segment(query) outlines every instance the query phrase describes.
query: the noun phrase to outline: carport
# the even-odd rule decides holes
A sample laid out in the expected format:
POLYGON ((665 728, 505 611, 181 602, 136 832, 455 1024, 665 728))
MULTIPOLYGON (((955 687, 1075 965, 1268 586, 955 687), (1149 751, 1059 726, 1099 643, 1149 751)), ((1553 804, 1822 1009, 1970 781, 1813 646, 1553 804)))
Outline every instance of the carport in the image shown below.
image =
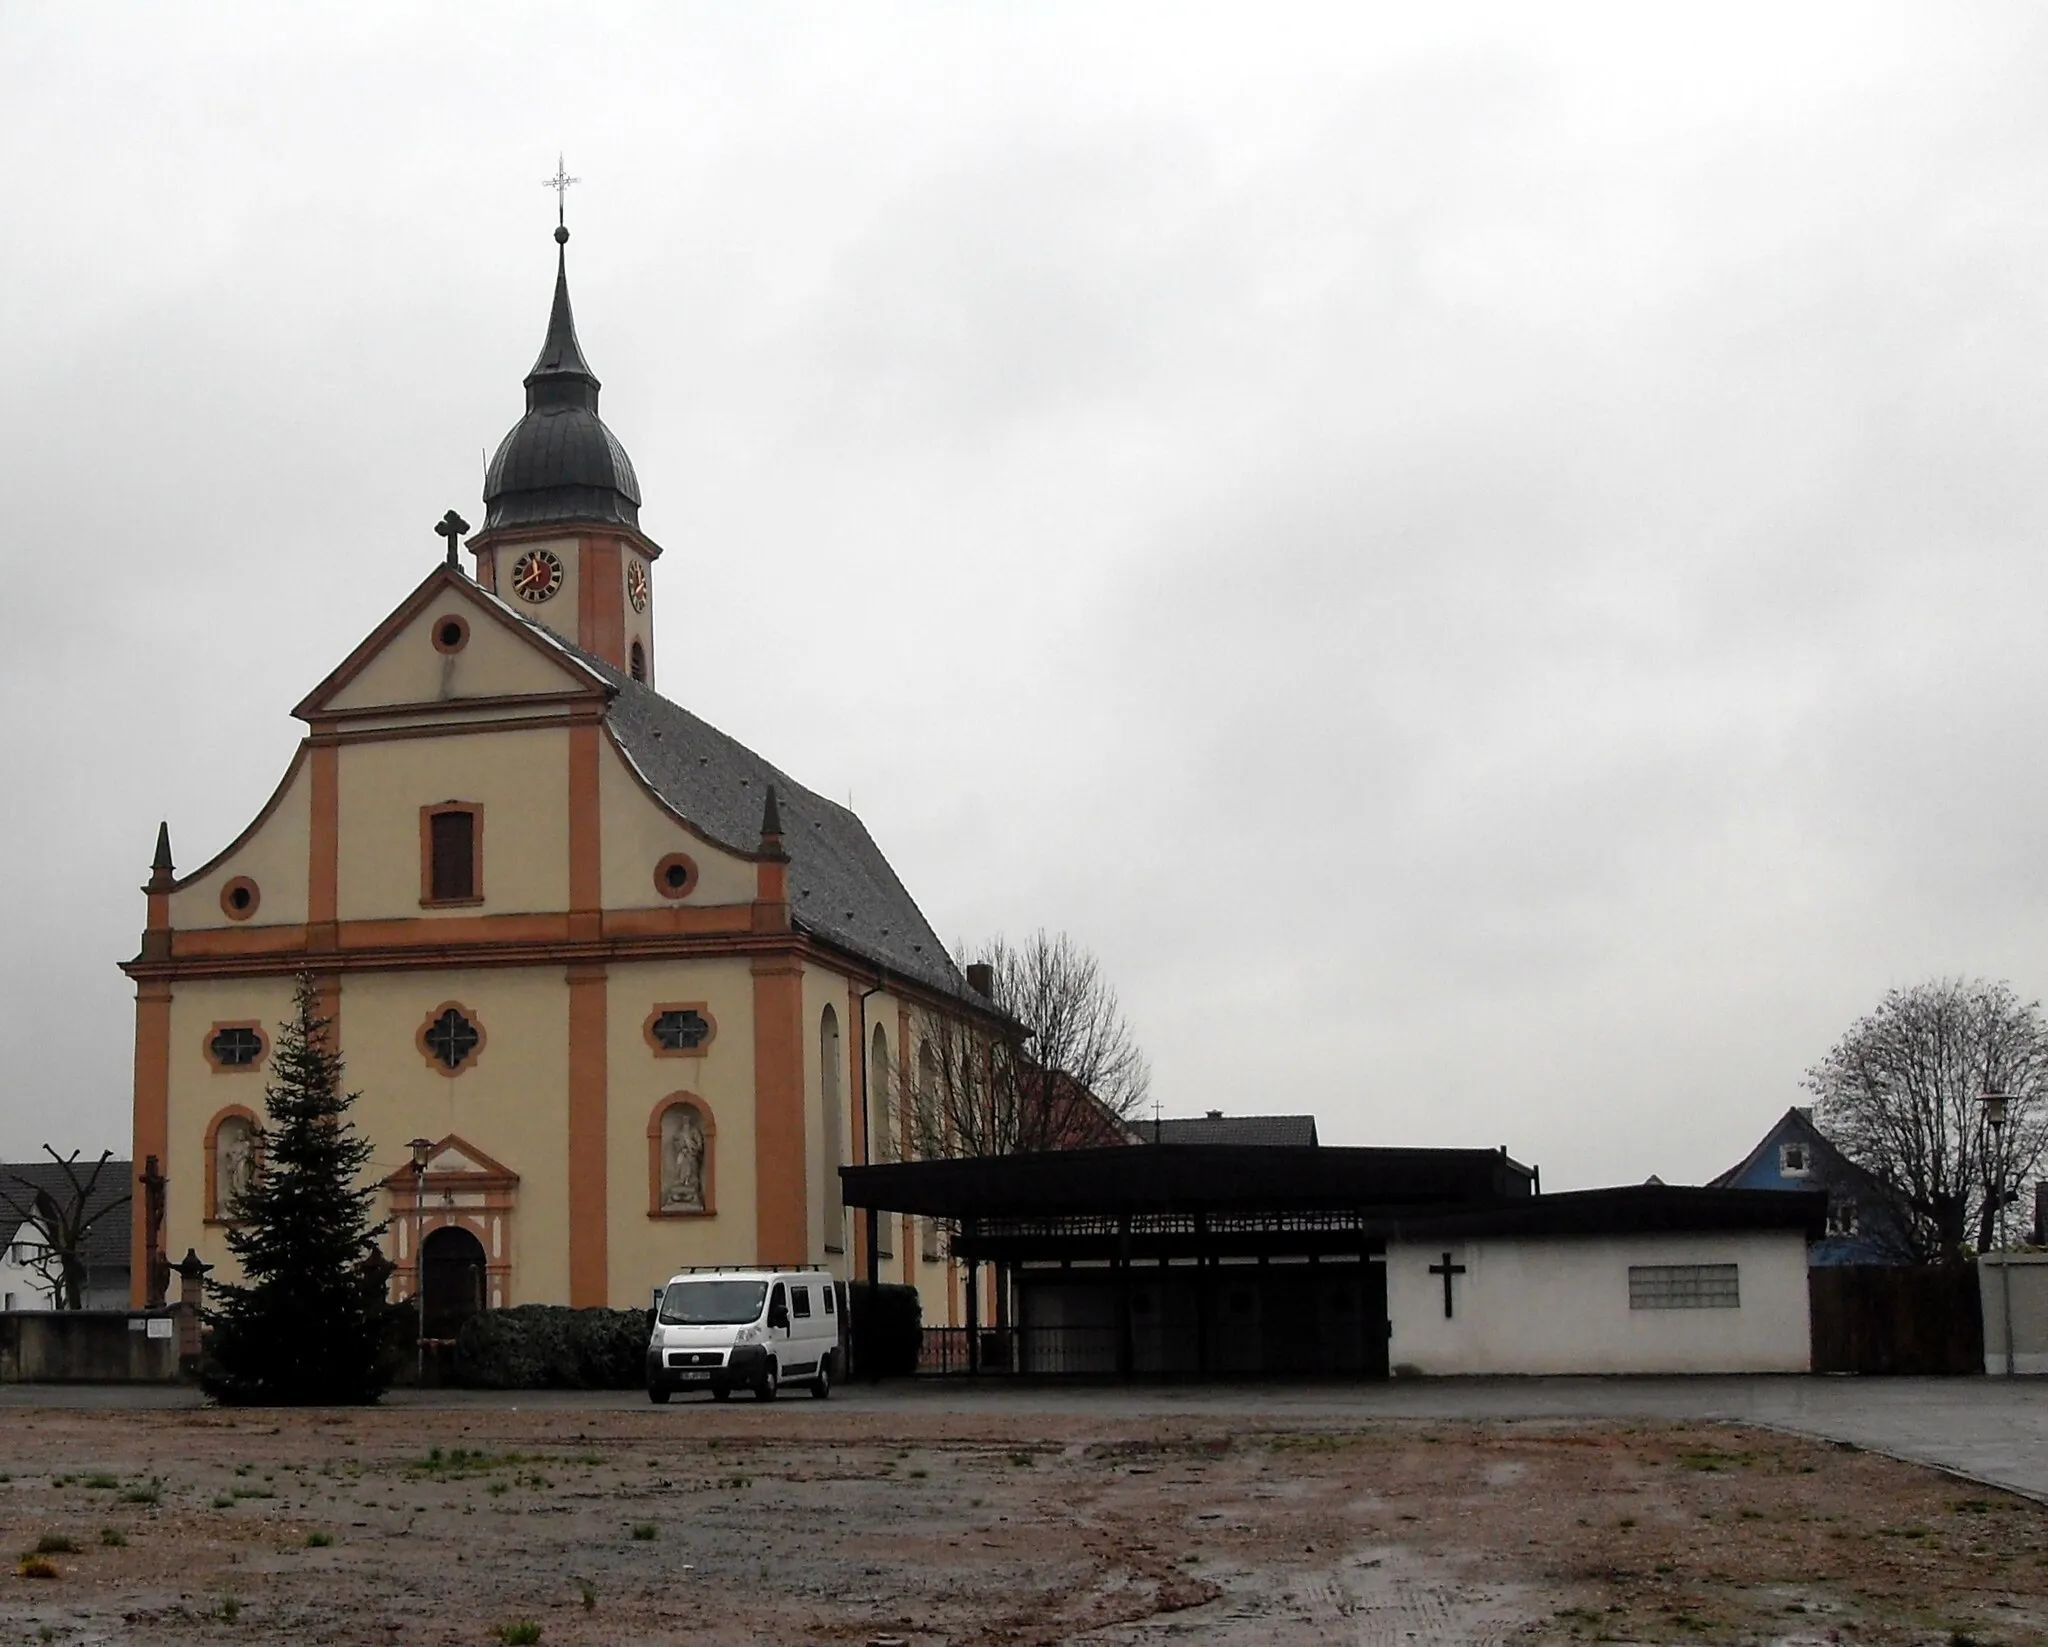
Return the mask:
POLYGON ((847 1205, 943 1220, 953 1228, 952 1255, 966 1265, 965 1368, 1049 1375, 1182 1376, 1313 1373, 1377 1378, 1389 1370, 1385 1239, 1406 1220, 1525 1201, 1536 1192, 1537 1174, 1504 1151, 1154 1144, 995 1157, 893 1163, 841 1168, 847 1205), (999 1329, 985 1332, 980 1317, 984 1265, 1013 1306, 999 1329))

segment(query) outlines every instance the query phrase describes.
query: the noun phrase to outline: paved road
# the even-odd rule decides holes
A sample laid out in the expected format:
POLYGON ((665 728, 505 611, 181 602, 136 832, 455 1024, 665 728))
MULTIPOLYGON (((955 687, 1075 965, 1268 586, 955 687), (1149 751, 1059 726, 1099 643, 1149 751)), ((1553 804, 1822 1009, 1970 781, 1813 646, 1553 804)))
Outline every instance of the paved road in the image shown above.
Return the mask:
MULTIPOLYGON (((1718 1419, 1747 1422, 1867 1448, 2012 1489, 2048 1504, 2048 1379, 1727 1378, 1417 1380, 1371 1385, 1231 1385, 1188 1387, 1014 1387, 991 1381, 841 1387, 834 1405, 901 1414, 1084 1414, 1132 1418, 1176 1413, 1237 1418, 1265 1426, 1339 1427, 1363 1420, 1718 1419)), ((0 1409, 29 1407, 137 1410, 198 1406, 197 1394, 180 1388, 0 1385, 0 1409)), ((645 1398, 632 1392, 535 1392, 395 1391, 391 1404, 428 1410, 482 1407, 642 1408, 645 1398)))

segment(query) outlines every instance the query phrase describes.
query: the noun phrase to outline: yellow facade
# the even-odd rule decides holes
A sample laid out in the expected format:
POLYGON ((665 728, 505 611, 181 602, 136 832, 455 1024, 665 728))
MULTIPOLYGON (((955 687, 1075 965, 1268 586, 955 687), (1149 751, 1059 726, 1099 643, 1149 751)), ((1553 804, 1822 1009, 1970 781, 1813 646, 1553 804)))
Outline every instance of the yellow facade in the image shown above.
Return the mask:
MULTIPOLYGON (((941 999, 800 930, 775 844, 724 845, 664 801, 603 716, 607 682, 457 572, 441 570, 299 710, 314 728, 265 812, 234 844, 192 876, 153 887, 144 954, 131 964, 146 1002, 138 1018, 137 1150, 161 1155, 168 1186, 164 1246, 232 1272, 210 1150, 223 1116, 260 1112, 268 1059, 224 1065, 207 1050, 222 1025, 254 1025, 274 1037, 301 971, 315 976, 333 1013, 358 1127, 375 1147, 371 1169, 401 1292, 410 1288, 417 1230, 470 1228, 490 1259, 491 1301, 637 1305, 678 1266, 806 1261, 863 1274, 861 1221, 837 1197, 837 1168, 872 1158, 886 1131, 904 1133, 901 1054, 878 1076, 863 1053, 862 1028, 911 1049, 941 999), (451 803, 476 810, 477 895, 449 904, 429 897, 423 813, 451 803), (705 1135, 705 1207, 679 1211, 662 1206, 661 1116, 681 1100, 705 1135), (442 1066, 422 1037, 452 1008, 480 1042, 455 1071, 442 1066), (668 1049, 649 1027, 664 1008, 693 1014, 702 1044, 668 1049), (429 1139, 439 1150, 416 1186, 408 1142, 429 1139), (679 897, 659 871, 679 855, 689 863, 689 889, 679 897), (223 901, 234 886, 254 895, 247 912, 223 901), (467 630, 452 657, 434 640, 467 630)), ((958 1319, 951 1269, 902 1220, 891 1226, 879 1277, 920 1287, 929 1323, 958 1319)))

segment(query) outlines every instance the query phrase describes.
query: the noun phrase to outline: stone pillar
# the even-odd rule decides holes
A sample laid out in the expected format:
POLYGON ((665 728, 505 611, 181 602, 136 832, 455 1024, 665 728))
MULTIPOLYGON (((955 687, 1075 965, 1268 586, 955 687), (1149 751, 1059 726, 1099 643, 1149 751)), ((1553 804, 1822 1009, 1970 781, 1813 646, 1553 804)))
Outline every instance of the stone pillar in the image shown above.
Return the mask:
POLYGON ((179 1364, 181 1375, 190 1376, 197 1371, 201 1354, 202 1319, 201 1315, 204 1281, 212 1266, 200 1260, 194 1249, 188 1247, 187 1255, 173 1269, 180 1282, 177 1308, 179 1364))

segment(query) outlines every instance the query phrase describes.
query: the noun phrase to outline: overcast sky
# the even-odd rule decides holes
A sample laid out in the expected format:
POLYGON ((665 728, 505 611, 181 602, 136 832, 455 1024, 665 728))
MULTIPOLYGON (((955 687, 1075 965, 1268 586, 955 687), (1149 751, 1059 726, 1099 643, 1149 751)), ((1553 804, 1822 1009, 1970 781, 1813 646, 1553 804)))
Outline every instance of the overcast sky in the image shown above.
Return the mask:
POLYGON ((138 887, 162 816, 185 869, 218 852, 269 796, 303 730, 287 712, 432 566, 445 508, 479 522, 482 457, 518 417, 553 278, 551 171, 565 151, 578 327, 661 544, 657 670, 665 692, 860 814, 948 939, 1063 927, 1101 955, 1151 1056, 1163 1111, 1314 1111, 1326 1142, 1508 1146, 1556 1186, 1711 1175, 1744 1155, 1841 1030, 1892 987, 1950 971, 2009 979, 2031 999, 2047 978, 2048 31, 2036 6, 1488 7, 892 6, 85 7, 0 0, 5 686, 0 825, 7 879, 0 1158, 52 1143, 127 1151, 138 887))

